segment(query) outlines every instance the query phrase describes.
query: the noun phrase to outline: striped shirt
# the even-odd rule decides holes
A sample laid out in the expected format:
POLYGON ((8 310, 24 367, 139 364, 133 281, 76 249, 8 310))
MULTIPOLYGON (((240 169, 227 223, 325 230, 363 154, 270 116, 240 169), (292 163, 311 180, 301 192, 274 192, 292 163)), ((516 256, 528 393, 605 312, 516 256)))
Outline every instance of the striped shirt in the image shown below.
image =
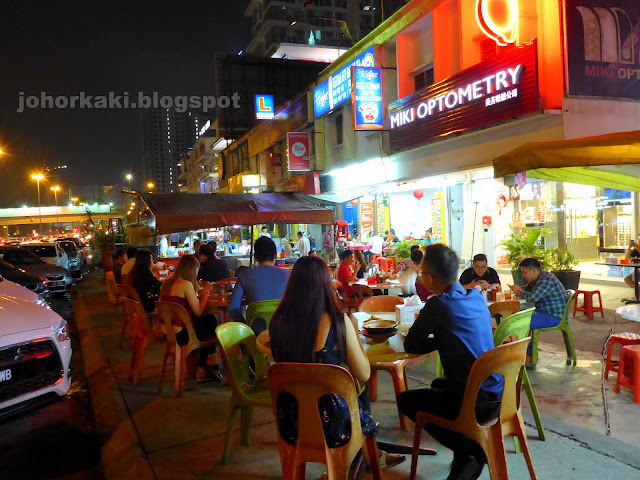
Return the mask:
POLYGON ((542 270, 539 277, 535 283, 525 285, 519 296, 529 303, 534 304, 535 308, 540 311, 545 312, 557 318, 561 318, 564 312, 568 298, 567 293, 565 289, 556 276, 546 271, 542 270))

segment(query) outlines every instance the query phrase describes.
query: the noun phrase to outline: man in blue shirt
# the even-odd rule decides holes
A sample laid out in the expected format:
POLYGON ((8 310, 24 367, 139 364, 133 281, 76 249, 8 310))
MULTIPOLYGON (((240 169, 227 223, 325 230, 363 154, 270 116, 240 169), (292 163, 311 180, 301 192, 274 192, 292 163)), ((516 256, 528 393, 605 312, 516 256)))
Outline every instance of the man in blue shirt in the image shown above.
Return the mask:
MULTIPOLYGON (((258 267, 247 269, 240 273, 229 302, 228 311, 234 321, 245 322, 241 308, 243 297, 246 297, 246 306, 257 301, 281 299, 288 283, 290 271, 275 266, 276 246, 272 239, 268 237, 261 236, 254 242, 254 256, 259 265, 258 267)), ((265 324, 260 330, 265 330, 265 324)))
MULTIPOLYGON (((404 343, 405 350, 410 353, 423 354, 438 350, 446 376, 434 380, 429 388, 405 391, 398 396, 397 403, 400 411, 414 421, 418 410, 425 411, 453 420, 458 416, 471 367, 477 358, 494 347, 491 326, 491 317, 482 294, 475 289, 464 289, 457 280, 458 258, 455 252, 444 244, 435 244, 427 247, 421 266, 422 275, 421 279, 426 288, 436 294, 428 299, 418 317, 408 333, 404 343)), ((436 440, 454 452, 454 458, 448 480, 474 480, 480 477, 486 458, 482 449, 476 442, 461 434, 450 431, 433 424, 427 424, 424 429, 436 440)), ((476 404, 476 415, 479 422, 483 423, 498 417, 503 386, 502 377, 493 374, 482 384, 476 404)))

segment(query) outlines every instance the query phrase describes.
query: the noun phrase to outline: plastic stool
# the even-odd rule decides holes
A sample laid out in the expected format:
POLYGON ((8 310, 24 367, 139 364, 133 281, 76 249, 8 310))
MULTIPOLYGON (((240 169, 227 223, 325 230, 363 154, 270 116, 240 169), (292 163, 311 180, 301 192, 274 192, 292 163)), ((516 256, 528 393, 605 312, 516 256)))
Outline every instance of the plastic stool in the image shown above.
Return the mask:
POLYGON ((575 317, 576 312, 585 312, 589 320, 593 320, 594 312, 600 312, 604 319, 604 314, 603 309, 601 295, 599 290, 591 291, 581 290, 577 290, 575 295, 573 316, 575 317), (593 295, 597 294, 599 299, 599 307, 595 308, 593 305, 593 295), (583 294, 583 306, 578 307, 578 298, 580 294, 583 294))
POLYGON ((393 263, 392 259, 385 257, 381 257, 377 259, 381 270, 386 272, 391 270, 393 267, 393 263))
POLYGON ((610 371, 618 372, 619 368, 619 361, 612 359, 613 349, 618 344, 623 346, 632 345, 640 345, 640 334, 630 333, 624 332, 626 333, 615 334, 610 337, 608 343, 607 355, 604 376, 607 380, 610 371))
POLYGON ((379 264, 379 262, 377 260, 382 256, 379 254, 372 254, 370 260, 369 264, 379 264))
POLYGON ((615 391, 616 395, 620 391, 620 387, 624 387, 633 391, 633 402, 640 405, 640 345, 632 345, 628 346, 624 346, 622 350, 615 391))

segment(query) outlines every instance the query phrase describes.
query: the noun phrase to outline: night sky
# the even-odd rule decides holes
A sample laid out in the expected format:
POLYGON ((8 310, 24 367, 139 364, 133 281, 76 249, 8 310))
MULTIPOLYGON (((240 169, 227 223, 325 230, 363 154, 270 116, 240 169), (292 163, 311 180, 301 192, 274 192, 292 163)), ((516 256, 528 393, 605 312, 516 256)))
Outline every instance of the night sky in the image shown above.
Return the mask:
MULTIPOLYGON (((245 47, 249 38, 250 20, 242 15, 247 1, 176 2, 172 4, 146 1, 97 3, 91 2, 33 2, 2 0, 0 7, 0 149, 14 153, 0 156, 0 207, 16 206, 35 201, 36 189, 29 177, 30 172, 44 165, 68 164, 70 173, 79 185, 105 185, 122 183, 125 171, 139 172, 142 153, 142 110, 34 109, 17 114, 19 91, 27 96, 45 92, 51 95, 107 95, 111 90, 120 94, 126 90, 132 98, 139 92, 150 94, 156 90, 161 95, 214 95, 213 55, 215 51, 237 52, 245 47)), ((42 187, 49 192, 49 184, 42 187)))

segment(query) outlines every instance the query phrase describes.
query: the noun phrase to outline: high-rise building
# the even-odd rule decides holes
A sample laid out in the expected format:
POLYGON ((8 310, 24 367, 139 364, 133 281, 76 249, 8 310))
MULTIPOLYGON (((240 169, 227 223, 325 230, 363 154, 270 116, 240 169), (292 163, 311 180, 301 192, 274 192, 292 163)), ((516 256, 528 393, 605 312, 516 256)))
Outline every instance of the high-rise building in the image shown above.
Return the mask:
POLYGON ((155 108, 146 111, 143 120, 144 148, 143 157, 143 171, 142 182, 143 188, 157 192, 178 192, 178 177, 180 173, 178 164, 182 155, 186 153, 198 137, 199 127, 198 117, 190 112, 177 112, 173 109, 155 108), (147 187, 150 183, 154 187, 147 187))
POLYGON ((375 28, 384 19, 388 18, 409 0, 288 0, 284 1, 264 0, 250 0, 244 15, 252 18, 252 38, 245 52, 250 54, 269 57, 276 56, 281 58, 285 55, 291 59, 301 59, 327 61, 332 61, 375 28), (333 47, 334 53, 312 48, 307 49, 304 53, 292 47, 295 45, 303 45, 333 47), (309 55, 309 58, 302 58, 301 55, 309 55))

